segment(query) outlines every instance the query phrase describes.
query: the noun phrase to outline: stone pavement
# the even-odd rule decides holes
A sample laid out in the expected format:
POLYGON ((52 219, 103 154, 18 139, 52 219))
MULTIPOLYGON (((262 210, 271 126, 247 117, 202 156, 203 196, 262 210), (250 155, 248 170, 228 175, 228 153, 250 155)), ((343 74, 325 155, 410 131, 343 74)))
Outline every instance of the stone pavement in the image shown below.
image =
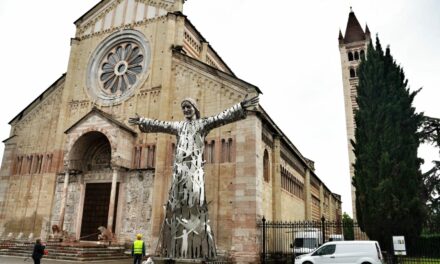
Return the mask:
MULTIPOLYGON (((82 262, 78 261, 55 260, 53 259, 46 259, 42 258, 41 264, 78 264, 82 263, 87 264, 85 263, 104 264, 129 264, 133 263, 133 259, 115 260, 93 261, 82 262)), ((0 264, 20 264, 33 263, 33 261, 31 258, 25 259, 27 258, 20 257, 0 256, 0 264)))

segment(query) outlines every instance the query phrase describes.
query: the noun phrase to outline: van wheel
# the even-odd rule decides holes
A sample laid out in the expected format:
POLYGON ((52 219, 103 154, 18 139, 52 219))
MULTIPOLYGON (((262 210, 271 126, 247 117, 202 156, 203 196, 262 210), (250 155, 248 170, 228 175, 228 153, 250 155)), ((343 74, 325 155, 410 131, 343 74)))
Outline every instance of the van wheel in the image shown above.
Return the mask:
POLYGON ((307 261, 302 264, 314 264, 308 261, 307 261))
POLYGON ((361 263, 364 264, 370 264, 372 263, 366 262, 361 263))

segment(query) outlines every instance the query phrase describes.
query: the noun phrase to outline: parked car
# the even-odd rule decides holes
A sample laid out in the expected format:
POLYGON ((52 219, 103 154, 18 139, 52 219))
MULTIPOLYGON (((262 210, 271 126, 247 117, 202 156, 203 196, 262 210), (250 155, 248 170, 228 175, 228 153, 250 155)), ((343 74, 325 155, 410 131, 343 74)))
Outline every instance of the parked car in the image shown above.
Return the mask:
POLYGON ((319 264, 324 263, 353 264, 383 264, 384 262, 380 247, 378 241, 332 241, 324 244, 311 253, 298 256, 295 259, 295 264, 319 264))

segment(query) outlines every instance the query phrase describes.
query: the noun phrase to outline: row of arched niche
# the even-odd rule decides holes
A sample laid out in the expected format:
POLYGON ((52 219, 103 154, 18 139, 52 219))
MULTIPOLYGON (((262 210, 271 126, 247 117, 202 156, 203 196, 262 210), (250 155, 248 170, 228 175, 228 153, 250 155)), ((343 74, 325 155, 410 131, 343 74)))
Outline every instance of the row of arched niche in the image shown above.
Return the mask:
POLYGON ((349 51, 348 54, 348 60, 350 61, 359 60, 363 55, 364 57, 364 50, 359 50, 361 51, 349 51))

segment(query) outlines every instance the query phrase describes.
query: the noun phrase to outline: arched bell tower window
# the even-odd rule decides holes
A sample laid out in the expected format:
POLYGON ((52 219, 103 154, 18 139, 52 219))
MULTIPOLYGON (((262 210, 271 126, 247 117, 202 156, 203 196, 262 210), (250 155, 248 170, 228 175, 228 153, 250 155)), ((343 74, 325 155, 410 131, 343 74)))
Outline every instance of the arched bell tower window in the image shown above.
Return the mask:
POLYGON ((348 59, 349 61, 353 61, 353 53, 352 52, 348 52, 348 59))
POLYGON ((263 174, 264 180, 265 182, 269 182, 270 180, 269 161, 269 158, 268 151, 266 150, 264 151, 263 160, 263 174))
POLYGON ((356 72, 354 68, 350 68, 350 78, 355 78, 356 76, 356 72))
POLYGON ((359 60, 359 55, 358 51, 355 51, 354 55, 354 59, 357 60, 359 60))

